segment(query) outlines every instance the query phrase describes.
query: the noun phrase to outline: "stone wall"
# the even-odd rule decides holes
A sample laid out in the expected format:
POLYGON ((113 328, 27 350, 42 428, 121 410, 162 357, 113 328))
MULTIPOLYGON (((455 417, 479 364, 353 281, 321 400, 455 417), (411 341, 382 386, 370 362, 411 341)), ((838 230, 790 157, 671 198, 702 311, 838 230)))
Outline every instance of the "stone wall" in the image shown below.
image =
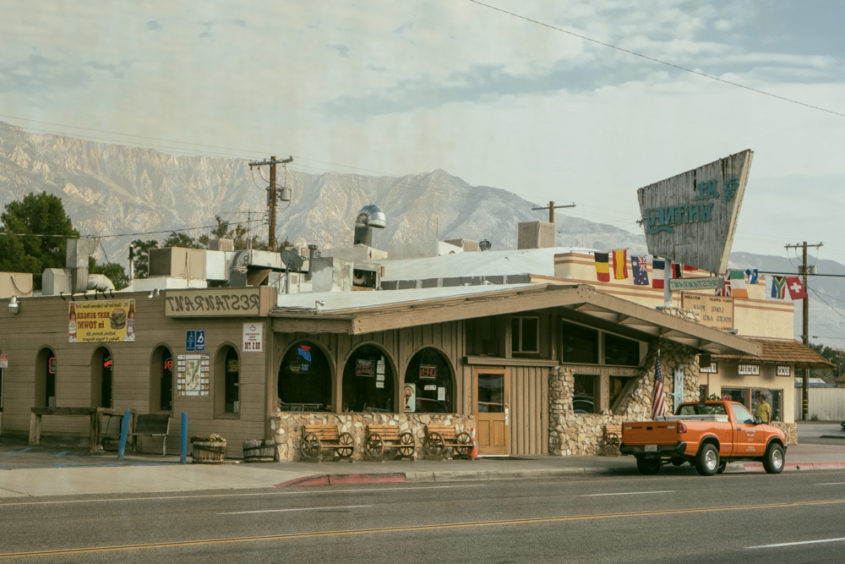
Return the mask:
POLYGON ((793 445, 798 444, 798 427, 797 423, 787 423, 776 421, 772 421, 771 425, 780 429, 785 433, 785 441, 787 445, 793 445))
MULTIPOLYGON (((652 348, 647 356, 642 373, 632 388, 627 388, 627 394, 615 414, 606 409, 600 413, 584 414, 574 414, 572 403, 575 370, 565 366, 554 367, 550 372, 549 413, 549 452, 558 456, 575 455, 618 454, 618 448, 607 448, 603 441, 604 427, 608 424, 620 424, 624 421, 649 420, 651 412, 656 350, 652 348)), ((698 360, 692 350, 670 343, 661 342, 660 346, 661 354, 661 367, 664 383, 664 399, 667 413, 674 411, 672 397, 674 382, 673 373, 676 366, 683 366, 685 370, 684 385, 684 401, 698 400, 699 395, 698 360)))
POLYGON ((426 424, 453 425, 459 430, 471 434, 475 424, 473 415, 466 415, 431 413, 349 413, 339 414, 311 412, 312 413, 278 412, 271 417, 271 428, 275 438, 277 461, 297 461, 302 460, 299 450, 303 424, 329 424, 338 425, 339 432, 349 432, 354 440, 353 460, 363 460, 365 451, 366 429, 368 424, 383 424, 399 425, 400 432, 411 432, 415 439, 414 459, 423 458, 423 443, 425 436, 424 428, 426 424))

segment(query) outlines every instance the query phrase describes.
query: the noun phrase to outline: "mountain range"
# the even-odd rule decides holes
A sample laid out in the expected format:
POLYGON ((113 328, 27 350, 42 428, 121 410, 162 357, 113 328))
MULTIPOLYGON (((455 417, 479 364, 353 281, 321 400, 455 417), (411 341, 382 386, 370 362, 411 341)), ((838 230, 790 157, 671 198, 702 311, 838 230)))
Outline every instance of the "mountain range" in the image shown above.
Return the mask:
MULTIPOLYGON (((80 234, 100 236, 103 255, 97 261, 127 264, 129 243, 137 239, 163 241, 173 230, 185 230, 192 238, 211 232, 217 215, 232 224, 243 223, 262 240, 267 240, 267 167, 252 167, 243 159, 179 156, 150 149, 102 143, 58 135, 32 133, 0 121, 0 208, 31 193, 45 192, 60 197, 66 212, 80 234)), ((364 205, 376 204, 388 218, 384 229, 373 230, 373 247, 385 249, 413 242, 457 239, 488 240, 494 249, 516 248, 518 222, 547 220, 547 212, 531 210, 536 205, 506 190, 488 186, 472 186, 443 170, 395 177, 332 173, 314 174, 278 167, 277 184, 291 189, 290 202, 278 202, 276 239, 302 247, 315 243, 320 248, 348 247, 353 244, 355 218, 364 205)), ((833 276, 810 278, 810 340, 836 347, 845 345, 845 284, 833 276)), ((556 213, 556 242, 557 246, 603 250, 627 247, 632 254, 646 254, 645 237, 610 225, 592 222, 569 214, 556 213)), ((763 272, 796 273, 797 264, 785 257, 733 252, 730 263, 736 268, 756 268, 763 272)), ((845 274, 845 266, 834 261, 819 261, 816 271, 831 275, 845 274)), ((796 336, 801 334, 801 305, 796 304, 796 336)))

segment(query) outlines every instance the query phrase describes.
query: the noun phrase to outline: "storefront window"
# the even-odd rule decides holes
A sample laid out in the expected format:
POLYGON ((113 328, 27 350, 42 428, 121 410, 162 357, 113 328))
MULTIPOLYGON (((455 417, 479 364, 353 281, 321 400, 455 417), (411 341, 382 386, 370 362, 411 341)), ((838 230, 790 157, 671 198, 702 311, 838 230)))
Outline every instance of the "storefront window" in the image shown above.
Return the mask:
POLYGON ((92 364, 92 393, 97 394, 93 400, 92 404, 96 407, 100 407, 109 408, 113 407, 113 360, 108 349, 100 347, 95 351, 92 364))
POLYGON ((635 378, 627 377, 609 376, 609 405, 612 409, 620 397, 621 397, 626 385, 631 382, 638 380, 635 378))
POLYGON ((573 411, 576 413, 597 413, 597 408, 598 398, 596 392, 596 385, 598 377, 594 375, 576 375, 574 377, 573 402, 573 411))
POLYGON ((539 349, 538 341, 539 337, 539 317, 513 317, 511 320, 511 329, 512 353, 537 353, 539 349))
POLYGON ((783 421, 783 390, 771 389, 743 388, 722 388, 722 399, 732 400, 741 403, 753 413, 756 413, 757 404, 761 395, 765 396, 771 407, 771 413, 772 421, 783 421))
POLYGON ((638 366, 640 363, 640 346, 638 341, 633 340, 607 333, 604 334, 605 344, 605 364, 612 365, 638 366))
POLYGON ((395 389, 394 374, 387 357, 379 348, 371 345, 365 345, 356 349, 348 359, 344 368, 342 391, 342 411, 365 412, 394 412, 395 389))
POLYGON ((150 374, 150 404, 152 408, 156 407, 162 411, 171 411, 173 403, 173 395, 174 385, 173 374, 174 362, 171 353, 168 348, 161 346, 156 349, 152 356, 150 374))
POLYGON ((291 347, 284 356, 278 373, 278 392, 280 411, 331 411, 331 371, 329 363, 321 349, 314 344, 303 340, 291 347))
POLYGON ((239 358, 234 348, 229 347, 226 353, 225 360, 225 402, 224 413, 239 414, 239 375, 240 369, 239 362, 239 358))
POLYGON ((451 369, 445 357, 438 350, 427 348, 416 353, 409 363, 405 374, 403 399, 405 412, 422 412, 453 413, 453 378, 451 369))
POLYGON ((597 364, 599 359, 599 334, 597 330, 571 323, 563 322, 563 361, 569 363, 597 364))
POLYGON ((43 349, 39 352, 37 360, 35 395, 35 405, 39 407, 44 407, 53 408, 56 404, 56 390, 57 360, 54 353, 51 349, 43 349))

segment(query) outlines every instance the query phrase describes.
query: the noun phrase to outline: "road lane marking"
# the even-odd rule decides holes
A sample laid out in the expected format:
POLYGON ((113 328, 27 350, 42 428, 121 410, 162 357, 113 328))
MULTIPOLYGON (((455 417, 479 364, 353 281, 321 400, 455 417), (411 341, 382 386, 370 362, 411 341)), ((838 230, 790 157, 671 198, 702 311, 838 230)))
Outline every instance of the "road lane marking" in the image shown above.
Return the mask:
POLYGON ((827 482, 825 483, 817 483, 814 485, 821 486, 842 485, 845 485, 845 482, 827 482))
POLYGON ((805 541, 801 541, 763 545, 751 546, 745 548, 749 549, 756 549, 779 548, 804 545, 837 542, 845 542, 845 537, 839 537, 841 538, 821 539, 805 541))
POLYGON ((754 511, 832 505, 845 505, 845 499, 829 500, 700 508, 680 509, 585 515, 546 517, 492 521, 464 522, 423 525, 396 526, 381 528, 323 531, 242 537, 218 538, 107 546, 98 546, 4 553, 0 553, 0 559, 10 559, 135 551, 140 550, 179 548, 278 541, 288 541, 318 538, 392 534, 425 531, 450 530, 490 527, 515 526, 584 521, 595 521, 615 519, 740 511, 754 511))
MULTIPOLYGON (((100 499, 86 499, 39 501, 16 501, 8 502, 0 501, 0 507, 50 505, 65 505, 95 503, 123 503, 135 501, 160 501, 186 499, 205 499, 251 497, 277 497, 319 495, 327 495, 339 493, 398 491, 469 488, 475 488, 484 487, 484 484, 453 484, 445 485, 395 487, 371 488, 348 488, 336 489, 331 487, 314 490, 280 490, 267 486, 270 491, 251 493, 203 494, 191 495, 168 495, 165 491, 160 495, 127 497, 100 499)), ((95 494, 84 494, 90 496, 95 494)))
POLYGON ((334 506, 320 506, 296 508, 273 509, 261 510, 238 511, 228 512, 218 512, 217 515, 234 515, 249 514, 274 513, 304 511, 334 510, 341 509, 366 508, 375 506, 371 504, 365 505, 356 505, 334 506))
POLYGON ((611 496, 634 495, 647 495, 654 494, 675 493, 675 490, 655 490, 653 491, 623 492, 605 493, 585 494, 581 494, 580 497, 600 497, 611 496))

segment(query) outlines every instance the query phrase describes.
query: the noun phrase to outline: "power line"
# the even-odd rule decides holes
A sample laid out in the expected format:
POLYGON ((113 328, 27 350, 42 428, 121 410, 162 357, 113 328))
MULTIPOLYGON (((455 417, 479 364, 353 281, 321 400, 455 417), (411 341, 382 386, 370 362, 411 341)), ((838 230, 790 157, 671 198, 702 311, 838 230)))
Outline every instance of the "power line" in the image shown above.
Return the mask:
POLYGON ((657 64, 667 66, 685 72, 765 96, 779 100, 845 118, 845 113, 830 109, 766 91, 713 75, 654 57, 607 42, 603 41, 532 18, 491 5, 477 0, 467 0, 470 2, 489 9, 562 33, 611 49, 619 51, 657 64))

